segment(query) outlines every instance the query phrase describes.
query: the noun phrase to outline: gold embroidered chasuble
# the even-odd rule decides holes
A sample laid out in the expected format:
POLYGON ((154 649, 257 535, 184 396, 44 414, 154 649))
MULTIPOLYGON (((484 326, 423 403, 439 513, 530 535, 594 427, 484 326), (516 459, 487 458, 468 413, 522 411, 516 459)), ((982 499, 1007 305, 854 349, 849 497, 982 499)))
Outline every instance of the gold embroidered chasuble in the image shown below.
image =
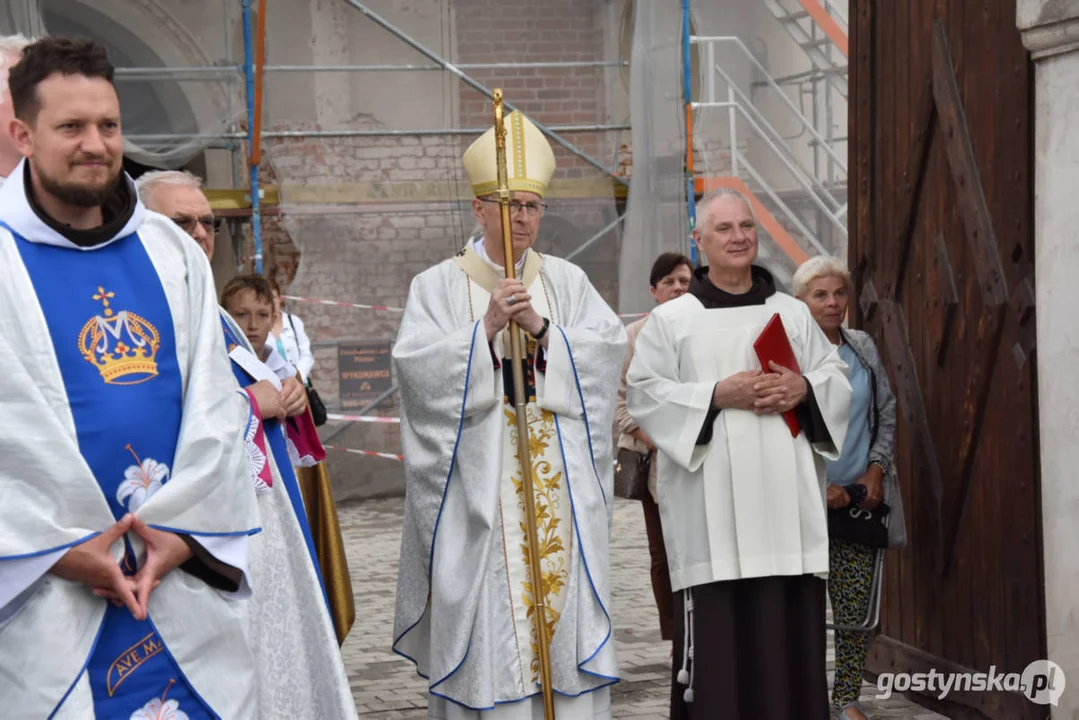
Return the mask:
MULTIPOLYGON (((553 637, 564 604, 571 561, 572 537, 571 506, 553 412, 539 408, 536 400, 535 379, 537 342, 524 332, 528 428, 542 579, 548 637, 553 637)), ((494 340, 494 352, 500 363, 507 390, 503 396, 502 469, 500 488, 500 516, 503 546, 516 641, 521 687, 527 690, 539 681, 538 642, 533 621, 535 607, 518 442, 516 410, 510 393, 512 389, 508 327, 494 340)), ((487 310, 492 292, 502 277, 470 247, 455 260, 468 276, 469 308, 472 322, 479 320, 487 310)), ((558 320, 541 274, 542 256, 529 251, 520 278, 530 294, 533 309, 556 325, 558 320)))
MULTIPOLYGON (((533 599, 516 444, 511 374, 503 337, 488 343, 481 320, 504 273, 476 252, 476 241, 456 256, 414 277, 392 357, 400 388, 406 493, 394 626, 394 651, 413 663, 428 683, 431 716, 454 720, 505 720, 529 717, 540 704, 536 640, 532 631, 533 599)), ((551 664, 559 719, 599 718, 610 712, 608 685, 618 678, 609 601, 608 543, 612 496, 611 427, 621 365, 607 360, 625 354, 624 326, 577 265, 529 251, 519 273, 537 311, 551 319, 549 344, 537 361, 535 344, 526 348, 528 429, 541 545, 541 580, 551 633, 551 664)))

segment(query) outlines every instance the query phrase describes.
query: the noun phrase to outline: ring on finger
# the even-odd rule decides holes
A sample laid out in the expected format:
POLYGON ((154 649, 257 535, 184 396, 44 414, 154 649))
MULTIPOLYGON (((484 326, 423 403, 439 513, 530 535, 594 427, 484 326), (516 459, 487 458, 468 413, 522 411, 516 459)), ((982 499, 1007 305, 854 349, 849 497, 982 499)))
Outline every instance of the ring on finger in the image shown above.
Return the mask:
POLYGON ((515 295, 511 293, 506 299, 506 304, 508 305, 512 305, 516 303, 517 299, 515 295))

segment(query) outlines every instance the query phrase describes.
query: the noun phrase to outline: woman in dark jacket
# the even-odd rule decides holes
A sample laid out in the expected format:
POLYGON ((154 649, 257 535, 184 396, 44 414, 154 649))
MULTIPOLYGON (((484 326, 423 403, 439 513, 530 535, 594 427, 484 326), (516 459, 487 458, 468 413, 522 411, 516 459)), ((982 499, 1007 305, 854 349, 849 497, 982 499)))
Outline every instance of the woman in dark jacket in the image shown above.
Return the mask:
MULTIPOLYGON (((896 401, 876 345, 867 333, 843 328, 850 292, 850 278, 845 266, 834 258, 819 255, 804 263, 795 274, 793 283, 796 296, 806 303, 818 324, 832 342, 850 369, 849 378, 853 391, 850 422, 841 457, 827 463, 827 502, 830 509, 844 508, 852 504, 865 509, 875 509, 883 500, 889 507, 889 547, 902 547, 906 542, 901 502, 893 461, 896 419, 896 401)), ((859 543, 833 537, 830 542, 829 594, 832 602, 834 621, 837 625, 859 625, 867 615, 872 587, 876 549, 859 543)), ((841 720, 864 720, 868 717, 858 702, 870 636, 867 632, 836 630, 835 635, 835 678, 832 695, 833 710, 841 720)))

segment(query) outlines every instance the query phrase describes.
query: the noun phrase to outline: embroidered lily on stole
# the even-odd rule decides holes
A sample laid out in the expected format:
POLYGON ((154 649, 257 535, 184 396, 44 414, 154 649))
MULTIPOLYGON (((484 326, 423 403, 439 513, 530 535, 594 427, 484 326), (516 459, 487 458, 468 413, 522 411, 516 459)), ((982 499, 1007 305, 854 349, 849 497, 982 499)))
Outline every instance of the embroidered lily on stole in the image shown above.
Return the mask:
POLYGON ((179 709, 179 701, 172 699, 166 700, 167 693, 176 680, 170 680, 165 692, 161 698, 153 698, 142 707, 131 715, 130 720, 189 720, 188 715, 179 709))
POLYGON ((129 511, 135 513, 167 480, 170 471, 167 466, 151 458, 141 460, 129 444, 125 447, 135 458, 138 464, 127 468, 124 473, 125 479, 120 484, 117 490, 117 502, 122 505, 126 503, 129 511))

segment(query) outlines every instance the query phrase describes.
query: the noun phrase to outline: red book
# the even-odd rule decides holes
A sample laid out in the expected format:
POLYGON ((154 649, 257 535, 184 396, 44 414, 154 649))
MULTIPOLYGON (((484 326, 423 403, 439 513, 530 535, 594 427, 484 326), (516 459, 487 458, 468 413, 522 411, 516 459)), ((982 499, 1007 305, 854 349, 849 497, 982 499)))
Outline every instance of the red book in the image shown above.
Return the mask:
MULTIPOLYGON (((762 369, 765 373, 771 372, 769 362, 773 362, 796 373, 800 373, 800 368, 782 322, 780 315, 776 313, 772 317, 754 343, 754 349, 760 362, 762 369)), ((793 409, 782 414, 794 438, 802 431, 796 413, 793 409)))

